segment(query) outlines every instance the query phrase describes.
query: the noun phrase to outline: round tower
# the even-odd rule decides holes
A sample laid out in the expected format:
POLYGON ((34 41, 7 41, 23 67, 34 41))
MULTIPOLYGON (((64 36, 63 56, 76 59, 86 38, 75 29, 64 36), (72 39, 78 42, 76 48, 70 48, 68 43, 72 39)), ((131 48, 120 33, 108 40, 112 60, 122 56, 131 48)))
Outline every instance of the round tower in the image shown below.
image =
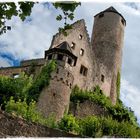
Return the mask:
POLYGON ((123 44, 124 38, 124 27, 126 26, 126 22, 122 15, 118 12, 112 7, 111 7, 99 13, 100 14, 95 15, 94 20, 94 24, 92 34, 91 42, 93 50, 93 54, 94 53, 97 66, 96 72, 96 77, 94 81, 94 85, 99 85, 104 92, 107 97, 108 95, 111 99, 113 104, 117 103, 116 102, 117 96, 117 86, 116 88, 117 82, 117 78, 119 74, 121 69, 122 51, 123 44))
POLYGON ((77 59, 77 57, 72 54, 71 49, 68 44, 67 42, 63 42, 55 48, 50 49, 46 51, 45 52, 45 58, 47 62, 51 60, 55 60, 57 64, 57 67, 55 71, 53 73, 52 71, 50 83, 48 87, 44 88, 40 95, 38 103, 38 107, 39 111, 43 113, 44 116, 48 117, 53 114, 56 120, 60 120, 63 117, 64 113, 68 111, 70 100, 70 96, 71 90, 73 83, 74 78, 70 71, 71 68, 74 67, 77 59))

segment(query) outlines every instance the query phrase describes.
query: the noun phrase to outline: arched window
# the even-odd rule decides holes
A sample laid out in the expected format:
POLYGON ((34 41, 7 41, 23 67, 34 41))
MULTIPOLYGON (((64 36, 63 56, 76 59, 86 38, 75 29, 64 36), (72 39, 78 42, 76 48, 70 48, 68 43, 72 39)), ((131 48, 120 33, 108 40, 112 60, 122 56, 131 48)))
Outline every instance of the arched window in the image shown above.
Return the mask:
POLYGON ((71 47, 73 49, 75 49, 75 44, 76 43, 72 42, 71 47))
POLYGON ((80 33, 79 38, 81 41, 83 36, 81 34, 80 33))
POLYGON ((83 56, 84 55, 84 51, 81 47, 80 51, 80 55, 83 56))

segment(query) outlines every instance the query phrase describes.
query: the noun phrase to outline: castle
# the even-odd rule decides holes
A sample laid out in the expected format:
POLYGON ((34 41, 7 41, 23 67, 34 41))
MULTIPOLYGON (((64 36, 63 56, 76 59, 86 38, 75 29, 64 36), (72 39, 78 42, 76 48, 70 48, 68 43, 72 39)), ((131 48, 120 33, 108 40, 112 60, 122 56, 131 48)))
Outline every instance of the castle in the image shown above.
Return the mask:
POLYGON ((38 107, 41 112, 46 116, 52 113, 56 114, 58 119, 63 116, 64 112, 68 110, 71 90, 74 85, 78 85, 81 89, 85 89, 90 90, 98 84, 106 96, 110 98, 113 104, 115 104, 117 99, 117 86, 116 88, 117 76, 121 69, 122 51, 124 36, 124 27, 126 26, 126 22, 123 16, 117 11, 113 7, 109 7, 109 8, 101 12, 94 16, 94 24, 91 39, 90 41, 85 24, 85 20, 80 20, 72 24, 72 29, 68 30, 68 35, 64 36, 61 32, 53 36, 52 42, 49 50, 46 50, 44 58, 31 60, 22 61, 20 66, 16 67, 0 68, 0 74, 15 77, 22 72, 28 73, 33 62, 35 65, 35 70, 34 74, 39 73, 40 69, 49 61, 53 59, 57 60, 57 69, 51 74, 51 78, 49 87, 44 88, 40 94, 38 102, 38 107))

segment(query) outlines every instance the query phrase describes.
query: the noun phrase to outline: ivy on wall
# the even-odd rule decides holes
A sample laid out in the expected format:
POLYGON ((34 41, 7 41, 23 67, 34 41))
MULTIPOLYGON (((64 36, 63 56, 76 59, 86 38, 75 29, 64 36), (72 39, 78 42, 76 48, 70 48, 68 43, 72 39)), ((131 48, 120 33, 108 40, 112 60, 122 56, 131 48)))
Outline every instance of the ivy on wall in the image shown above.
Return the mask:
POLYGON ((43 67, 40 73, 34 81, 31 87, 28 92, 27 102, 29 103, 32 99, 36 101, 38 101, 38 96, 39 98, 40 93, 44 87, 49 85, 51 76, 51 74, 56 68, 56 62, 53 60, 51 61, 46 65, 43 67))
POLYGON ((119 71, 118 70, 117 77, 116 86, 117 90, 116 88, 117 95, 117 99, 121 98, 120 97, 120 84, 121 76, 119 71))

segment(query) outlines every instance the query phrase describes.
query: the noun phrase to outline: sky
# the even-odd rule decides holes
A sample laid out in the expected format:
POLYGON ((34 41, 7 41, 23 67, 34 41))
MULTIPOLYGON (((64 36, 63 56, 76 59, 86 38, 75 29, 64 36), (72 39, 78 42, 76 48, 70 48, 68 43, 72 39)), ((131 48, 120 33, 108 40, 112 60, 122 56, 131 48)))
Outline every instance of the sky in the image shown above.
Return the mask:
MULTIPOLYGON (((33 7, 31 15, 23 22, 17 17, 13 17, 11 21, 7 21, 6 25, 11 25, 12 29, 6 33, 0 36, 0 67, 17 66, 20 62, 22 60, 38 58, 44 58, 44 50, 47 50, 50 46, 52 39, 53 35, 58 32, 58 27, 63 26, 63 22, 56 21, 56 17, 61 11, 55 9, 51 4, 45 3, 39 3, 33 7)), ((75 22, 77 20, 81 19, 85 19, 85 20, 89 35, 91 36, 92 28, 93 27, 94 15, 106 9, 111 6, 112 6, 119 12, 123 15, 126 20, 127 24, 125 29, 124 40, 123 57, 122 62, 121 85, 121 97, 120 97, 123 102, 127 107, 131 107, 138 119, 140 124, 140 80, 139 82, 140 76, 140 44, 140 3, 125 3, 98 3, 92 2, 88 3, 84 2, 75 10, 75 19, 71 23, 75 22)))

